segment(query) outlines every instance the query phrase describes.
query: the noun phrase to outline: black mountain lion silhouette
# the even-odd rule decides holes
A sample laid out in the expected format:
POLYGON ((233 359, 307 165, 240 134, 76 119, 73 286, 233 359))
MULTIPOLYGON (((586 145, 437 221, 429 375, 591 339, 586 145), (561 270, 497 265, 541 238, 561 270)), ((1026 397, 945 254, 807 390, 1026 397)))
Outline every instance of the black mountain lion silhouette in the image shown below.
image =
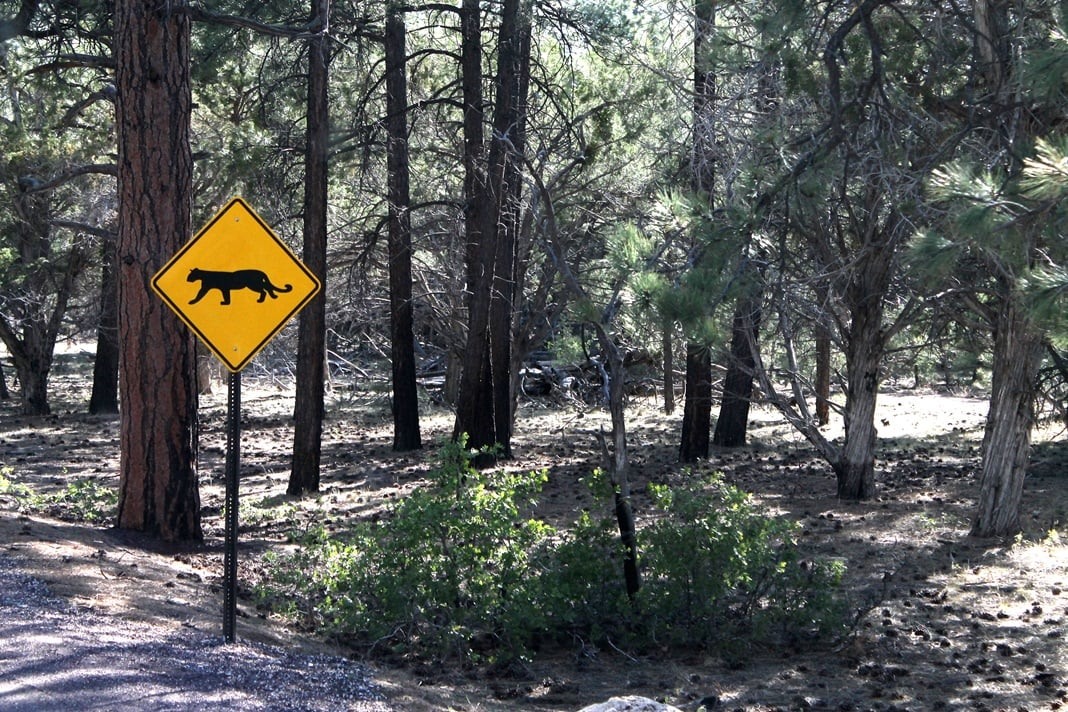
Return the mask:
POLYGON ((259 270, 215 271, 192 268, 187 278, 188 282, 200 281, 200 288, 197 294, 188 304, 197 304, 212 288, 220 291, 222 295, 222 305, 230 305, 230 294, 232 290, 249 289, 260 294, 257 303, 263 303, 268 295, 273 299, 277 298, 277 293, 283 293, 292 291, 292 285, 287 284, 283 287, 274 286, 265 272, 259 270))

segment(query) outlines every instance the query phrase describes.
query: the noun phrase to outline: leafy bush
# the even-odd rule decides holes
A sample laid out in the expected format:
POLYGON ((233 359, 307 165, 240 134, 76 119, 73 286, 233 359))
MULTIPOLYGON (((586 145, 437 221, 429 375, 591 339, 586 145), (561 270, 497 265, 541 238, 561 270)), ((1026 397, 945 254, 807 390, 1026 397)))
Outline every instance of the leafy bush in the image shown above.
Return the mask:
MULTIPOLYGON (((316 616, 329 630, 353 642, 368 646, 387 645, 397 653, 412 647, 435 656, 470 658, 504 651, 519 655, 530 636, 542 626, 530 582, 535 581, 529 552, 538 550, 552 531, 546 524, 522 516, 522 507, 538 493, 546 478, 544 471, 524 474, 482 473, 472 467, 463 440, 442 446, 433 486, 406 497, 384 524, 362 524, 344 541, 323 541, 310 560, 319 564, 308 572, 317 588, 316 616)), ((276 572, 300 561, 276 561, 276 572)))
POLYGON ((730 655, 761 640, 802 640, 831 632, 843 619, 835 592, 842 572, 839 566, 802 559, 794 540, 795 526, 758 508, 745 493, 714 478, 677 488, 650 486, 656 511, 640 534, 644 586, 633 600, 627 598, 622 584, 622 548, 611 520, 597 520, 584 513, 568 531, 558 532, 524 512, 546 480, 546 473, 483 473, 473 469, 462 441, 442 446, 432 485, 405 498, 383 522, 360 524, 345 540, 329 539, 320 531, 305 537, 294 554, 269 558, 270 579, 258 587, 263 603, 293 615, 296 607, 287 597, 307 602, 304 611, 319 627, 366 650, 476 661, 505 661, 524 656, 544 644, 621 645, 637 650, 663 646, 710 649, 730 655))
POLYGON ((1 468, 0 473, 0 497, 11 502, 13 508, 20 511, 35 512, 70 521, 101 523, 113 519, 117 513, 118 495, 114 488, 106 487, 91 479, 80 479, 70 483, 62 490, 54 494, 39 494, 23 484, 14 482, 10 477, 14 472, 10 468, 1 468))
POLYGON ((827 634, 843 622, 841 605, 834 593, 844 572, 840 563, 802 559, 794 539, 797 525, 780 517, 773 517, 753 504, 749 495, 716 476, 676 489, 653 485, 649 486, 655 502, 665 515, 642 532, 646 574, 641 594, 650 639, 662 644, 723 648, 732 641, 753 641, 779 635, 795 638, 827 634))

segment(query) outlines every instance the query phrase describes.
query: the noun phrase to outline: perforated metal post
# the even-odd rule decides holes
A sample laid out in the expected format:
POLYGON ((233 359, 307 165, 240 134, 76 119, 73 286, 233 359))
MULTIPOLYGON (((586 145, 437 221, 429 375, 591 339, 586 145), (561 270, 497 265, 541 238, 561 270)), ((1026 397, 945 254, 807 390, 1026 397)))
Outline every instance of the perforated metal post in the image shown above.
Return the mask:
POLYGON ((227 442, 225 482, 225 529, 223 634, 226 642, 235 642, 236 612, 237 561, 238 509, 238 476, 240 457, 241 381, 240 372, 230 372, 228 384, 227 442))

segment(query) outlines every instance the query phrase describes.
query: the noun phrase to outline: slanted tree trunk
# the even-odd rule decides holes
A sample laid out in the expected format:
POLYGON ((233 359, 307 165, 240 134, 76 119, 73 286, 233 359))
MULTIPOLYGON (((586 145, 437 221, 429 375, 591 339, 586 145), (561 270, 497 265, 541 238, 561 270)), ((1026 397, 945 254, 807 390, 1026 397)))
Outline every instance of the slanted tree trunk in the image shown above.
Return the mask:
POLYGON ((182 0, 161 4, 152 0, 117 0, 115 8, 116 120, 118 138, 120 391, 121 397, 119 527, 147 532, 169 541, 202 539, 197 471, 197 416, 196 353, 193 336, 163 302, 149 291, 149 279, 189 239, 191 231, 192 160, 189 142, 191 106, 190 73, 190 22, 182 0))
POLYGON ((297 392, 293 410, 293 459, 286 493, 296 496, 318 491, 326 391, 326 293, 327 153, 330 141, 330 106, 328 100, 330 45, 330 0, 315 0, 312 9, 313 19, 318 21, 318 30, 308 42, 308 110, 307 143, 304 156, 304 265, 322 282, 322 288, 300 313, 300 322, 297 328, 297 392))
POLYGON ((712 379, 711 357, 709 348, 691 342, 687 344, 685 395, 679 458, 681 462, 688 463, 708 456, 711 421, 712 379))
POLYGON ((387 6, 385 28, 386 109, 387 113, 388 237, 391 341, 394 434, 393 447, 394 451, 409 451, 421 448, 413 326, 414 312, 412 297, 412 261, 408 135, 408 105, 406 75, 406 32, 403 10, 399 3, 390 1, 387 6))
POLYGON ((1043 348, 1041 333, 1024 313, 1023 308, 1014 298, 1006 297, 999 306, 994 335, 992 389, 982 449, 982 467, 980 477, 978 510, 972 523, 971 535, 979 537, 1008 537, 1020 532, 1020 505, 1029 458, 1034 417, 1035 386, 1043 348))
POLYGON ((98 319, 96 349, 94 361, 93 383, 88 408, 90 414, 113 414, 119 412, 118 375, 120 346, 118 340, 118 312, 117 257, 115 239, 105 238, 101 252, 100 293, 99 299, 100 311, 98 319))
POLYGON ((0 318, 0 338, 8 348, 19 378, 23 415, 45 415, 49 413, 48 382, 60 326, 77 278, 84 264, 82 249, 77 243, 65 254, 53 250, 51 196, 40 188, 41 182, 25 175, 18 180, 18 192, 14 201, 16 217, 15 240, 18 252, 17 266, 2 288, 0 303, 4 316, 0 318))

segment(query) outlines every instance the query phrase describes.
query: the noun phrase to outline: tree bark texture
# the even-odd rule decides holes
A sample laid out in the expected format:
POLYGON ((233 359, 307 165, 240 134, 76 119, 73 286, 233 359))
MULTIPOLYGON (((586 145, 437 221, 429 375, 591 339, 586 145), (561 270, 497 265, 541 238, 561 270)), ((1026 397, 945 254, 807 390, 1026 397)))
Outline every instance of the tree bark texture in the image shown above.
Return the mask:
POLYGON ((664 395, 664 412, 668 415, 673 414, 675 409, 675 393, 674 354, 673 325, 665 325, 662 329, 662 375, 664 395))
POLYGON ((118 374, 120 347, 118 339, 118 312, 117 257, 115 240, 109 238, 104 240, 101 257, 99 309, 92 389, 88 407, 89 414, 113 414, 119 412, 118 374))
POLYGON ((329 31, 330 0, 314 0, 313 15, 320 21, 318 33, 309 40, 308 92, 305 161, 304 227, 303 263, 321 281, 322 289, 301 311, 298 328, 298 353, 295 406, 294 447, 287 493, 294 496, 319 491, 325 391, 327 234, 329 121, 328 89, 329 31))
MULTIPOLYGON (((762 290, 755 289, 739 296, 732 324, 732 336, 720 410, 713 437, 713 444, 722 447, 740 447, 745 445, 750 407, 753 389, 755 361, 750 344, 756 341, 762 314, 762 290)), ((748 271, 757 271, 749 266, 748 271)))
POLYGON ((493 117, 493 134, 488 153, 484 197, 482 201, 483 216, 477 249, 472 245, 476 263, 468 267, 469 278, 473 280, 469 308, 467 343, 458 401, 454 436, 465 432, 472 447, 497 446, 502 457, 511 457, 512 403, 515 396, 511 371, 512 321, 514 310, 516 249, 522 192, 521 171, 525 147, 526 100, 529 79, 531 9, 528 0, 504 0, 498 47, 497 91, 493 117))
POLYGON ((876 438, 875 411, 879 385, 879 369, 885 346, 885 335, 883 330, 884 296, 888 287, 893 251, 888 247, 882 250, 870 250, 860 272, 854 277, 847 294, 851 317, 847 339, 844 421, 845 437, 836 459, 832 464, 837 480, 837 494, 840 499, 854 501, 866 500, 874 497, 876 488, 874 470, 876 438))
POLYGON ((1041 333, 1031 322, 1015 299, 1006 297, 999 307, 994 337, 992 389, 982 449, 978 510, 972 523, 971 534, 978 537, 1008 537, 1020 532, 1020 505, 1029 458, 1034 417, 1035 386, 1043 348, 1041 333))
POLYGON ((830 418, 831 353, 831 339, 826 327, 818 323, 816 327, 815 344, 815 389, 816 401, 815 408, 817 423, 821 426, 829 425, 830 418))
POLYGON ((408 135, 408 104, 406 74, 406 29, 401 7, 392 2, 388 5, 385 26, 385 61, 386 75, 388 202, 388 240, 394 435, 393 446, 394 451, 410 451, 421 448, 413 325, 414 313, 412 298, 412 255, 408 135))
POLYGON ((708 456, 711 421, 712 381, 711 357, 709 348, 692 342, 687 343, 685 395, 679 458, 681 462, 688 463, 708 456))
POLYGON ((116 0, 115 41, 117 103, 119 222, 119 316, 121 420, 119 527, 147 532, 167 541, 202 539, 197 471, 197 405, 194 338, 171 311, 149 291, 149 278, 189 239, 191 228, 192 159, 189 144, 191 101, 189 66, 190 54, 190 23, 181 0, 163 4, 150 0, 116 0))

